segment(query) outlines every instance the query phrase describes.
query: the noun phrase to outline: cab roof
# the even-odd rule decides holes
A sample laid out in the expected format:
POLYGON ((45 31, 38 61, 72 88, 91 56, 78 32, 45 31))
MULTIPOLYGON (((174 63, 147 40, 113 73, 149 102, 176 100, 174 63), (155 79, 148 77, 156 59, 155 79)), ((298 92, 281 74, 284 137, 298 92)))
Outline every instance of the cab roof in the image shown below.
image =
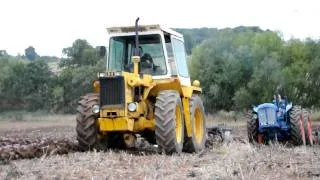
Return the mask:
MULTIPOLYGON (((162 31, 171 34, 180 38, 183 38, 183 35, 175 31, 170 28, 168 28, 161 26, 157 24, 153 25, 139 25, 139 32, 156 31, 162 31)), ((121 27, 108 27, 107 30, 109 34, 118 34, 127 33, 131 33, 135 32, 135 26, 123 26, 121 27)))

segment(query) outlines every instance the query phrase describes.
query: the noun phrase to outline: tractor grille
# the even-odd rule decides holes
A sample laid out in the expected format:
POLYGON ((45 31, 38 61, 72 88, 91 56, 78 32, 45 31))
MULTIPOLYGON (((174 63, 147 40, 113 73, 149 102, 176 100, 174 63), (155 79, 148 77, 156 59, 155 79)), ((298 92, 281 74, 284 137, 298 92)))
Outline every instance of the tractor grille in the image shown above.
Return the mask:
POLYGON ((263 125, 274 125, 276 121, 276 112, 274 108, 262 108, 264 109, 259 109, 258 112, 258 116, 259 120, 262 124, 263 125))
POLYGON ((117 76, 113 77, 108 77, 100 78, 100 103, 101 107, 106 106, 118 107, 122 107, 125 103, 125 99, 124 94, 125 94, 124 79, 122 76, 117 76))

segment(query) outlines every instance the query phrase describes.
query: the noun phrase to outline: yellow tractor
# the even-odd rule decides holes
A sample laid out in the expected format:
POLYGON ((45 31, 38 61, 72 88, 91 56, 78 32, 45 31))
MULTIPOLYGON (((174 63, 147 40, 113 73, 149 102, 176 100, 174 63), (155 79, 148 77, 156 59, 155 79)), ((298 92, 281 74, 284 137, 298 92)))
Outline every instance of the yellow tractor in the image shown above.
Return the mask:
POLYGON ((109 148, 125 148, 134 146, 137 134, 143 137, 151 144, 157 144, 160 149, 167 154, 186 152, 198 152, 204 149, 207 135, 205 115, 203 103, 199 95, 201 94, 200 82, 196 80, 191 83, 186 60, 186 55, 183 36, 171 29, 162 27, 158 25, 138 25, 139 17, 134 26, 124 27, 113 27, 107 28, 109 36, 108 50, 103 46, 99 47, 101 57, 107 56, 107 70, 98 74, 98 79, 93 82, 94 92, 85 95, 80 98, 77 110, 77 139, 82 150, 105 150, 109 148))

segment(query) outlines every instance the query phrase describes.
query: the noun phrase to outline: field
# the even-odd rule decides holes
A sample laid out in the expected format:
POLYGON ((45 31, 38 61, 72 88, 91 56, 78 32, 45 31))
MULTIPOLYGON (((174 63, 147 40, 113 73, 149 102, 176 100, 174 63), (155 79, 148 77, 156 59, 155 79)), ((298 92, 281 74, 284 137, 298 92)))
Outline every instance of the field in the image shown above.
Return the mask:
POLYGON ((0 166, 0 179, 320 179, 320 149, 319 145, 312 147, 289 147, 279 144, 275 144, 268 146, 254 146, 248 143, 245 123, 243 119, 232 120, 225 117, 208 117, 213 123, 224 122, 232 129, 232 137, 230 141, 222 142, 217 137, 211 137, 204 152, 198 154, 164 155, 158 152, 156 148, 150 145, 141 139, 137 143, 137 148, 124 151, 110 150, 106 152, 79 152, 76 145, 74 116, 52 116, 44 118, 33 116, 27 116, 18 120, 0 120, 0 153, 1 157, 0 166), (21 146, 25 147, 25 150, 32 150, 33 154, 25 152, 21 146), (4 156, 6 150, 11 152, 11 156, 4 156), (23 156, 31 158, 22 160, 23 156))

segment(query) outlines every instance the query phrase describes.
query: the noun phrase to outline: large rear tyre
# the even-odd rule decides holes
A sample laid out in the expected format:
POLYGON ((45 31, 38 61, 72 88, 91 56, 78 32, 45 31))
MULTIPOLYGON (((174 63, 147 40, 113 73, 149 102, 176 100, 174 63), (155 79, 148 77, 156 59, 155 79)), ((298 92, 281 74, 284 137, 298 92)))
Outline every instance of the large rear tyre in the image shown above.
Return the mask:
POLYGON ((201 151, 205 148, 206 136, 207 136, 206 123, 203 103, 200 97, 199 96, 194 94, 190 99, 190 116, 192 132, 192 137, 186 137, 185 140, 184 149, 182 149, 186 152, 195 152, 197 153, 201 151))
POLYGON ((300 145, 305 145, 306 143, 305 133, 304 128, 303 117, 302 110, 300 106, 295 106, 291 109, 290 114, 290 133, 292 144, 295 145, 299 146, 300 145))
POLYGON ((258 121, 255 117, 254 119, 255 114, 256 116, 258 115, 253 112, 254 111, 249 111, 247 115, 247 128, 248 138, 250 143, 262 143, 259 137, 258 130, 258 121))
POLYGON ((308 111, 304 109, 302 110, 303 112, 303 117, 304 127, 306 142, 307 145, 313 146, 313 141, 312 126, 311 117, 308 111))
POLYGON ((184 121, 183 110, 181 101, 180 96, 176 91, 166 90, 160 92, 156 99, 155 109, 156 125, 155 133, 156 141, 160 148, 167 154, 178 153, 182 152, 184 136, 184 121))
POLYGON ((78 101, 77 115, 77 119, 76 117, 77 123, 76 127, 77 139, 79 144, 79 148, 84 151, 95 149, 100 150, 105 150, 107 147, 107 139, 103 136, 98 133, 97 120, 97 119, 99 115, 92 112, 92 106, 98 104, 99 104, 99 95, 95 93, 90 93, 86 95, 81 97, 79 103, 78 101))

